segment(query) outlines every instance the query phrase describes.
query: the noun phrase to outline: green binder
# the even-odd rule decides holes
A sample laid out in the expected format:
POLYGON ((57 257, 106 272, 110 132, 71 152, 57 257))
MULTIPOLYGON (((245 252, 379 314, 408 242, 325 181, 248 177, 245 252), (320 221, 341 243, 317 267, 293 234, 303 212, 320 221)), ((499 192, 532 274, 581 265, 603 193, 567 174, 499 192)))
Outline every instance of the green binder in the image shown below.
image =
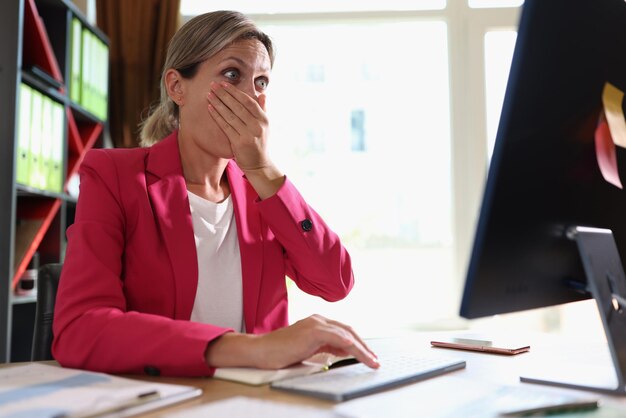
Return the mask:
POLYGON ((41 169, 40 164, 42 135, 42 117, 43 95, 38 90, 32 89, 32 96, 31 119, 30 131, 29 153, 29 166, 28 170, 29 174, 29 178, 28 185, 35 187, 39 187, 40 183, 41 169))
POLYGON ((103 73, 102 84, 102 119, 106 121, 108 114, 108 109, 109 71, 109 46, 102 42, 102 60, 101 65, 103 73))
POLYGON ((31 117, 32 95, 32 89, 24 83, 20 83, 19 121, 17 146, 16 165, 16 182, 25 185, 29 185, 29 169, 30 157, 29 153, 30 133, 31 117))
POLYGON ((55 192, 61 193, 63 190, 64 175, 63 170, 64 163, 63 158, 63 149, 65 133, 65 121, 64 106, 60 103, 56 102, 52 102, 52 146, 50 162, 51 162, 51 166, 48 181, 48 189, 55 192))
POLYGON ((72 20, 71 33, 70 31, 71 37, 71 53, 70 57, 71 61, 70 66, 70 99, 76 103, 81 103, 81 76, 82 64, 81 60, 82 36, 82 26, 80 20, 75 17, 72 20))
POLYGON ((98 38, 96 40, 98 47, 97 74, 98 74, 97 80, 97 86, 98 106, 97 115, 101 120, 105 120, 107 115, 107 107, 108 61, 108 46, 98 38))
POLYGON ((91 77, 91 71, 92 63, 91 50, 90 33, 88 29, 84 28, 82 30, 81 53, 81 93, 80 102, 83 107, 88 110, 90 109, 91 101, 91 86, 92 82, 91 77))
POLYGON ((51 98, 44 95, 42 103, 42 132, 41 145, 40 166, 41 172, 38 178, 39 183, 38 186, 41 190, 49 190, 48 180, 50 175, 51 167, 52 147, 54 139, 52 118, 53 106, 53 102, 51 98))

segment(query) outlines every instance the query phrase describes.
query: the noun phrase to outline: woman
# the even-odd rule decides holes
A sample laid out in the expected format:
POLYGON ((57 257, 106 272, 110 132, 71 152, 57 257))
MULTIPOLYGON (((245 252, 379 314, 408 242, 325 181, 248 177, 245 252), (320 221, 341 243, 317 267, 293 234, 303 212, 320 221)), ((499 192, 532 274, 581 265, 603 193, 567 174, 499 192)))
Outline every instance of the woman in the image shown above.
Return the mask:
POLYGON ((142 149, 90 150, 81 166, 81 191, 74 224, 68 229, 68 246, 55 309, 53 355, 62 365, 108 372, 196 376, 211 376, 215 367, 242 366, 277 369, 303 360, 320 351, 352 355, 372 368, 379 367, 375 356, 349 326, 315 315, 288 326, 285 275, 290 276, 302 290, 330 301, 343 299, 354 285, 349 255, 335 235, 267 156, 268 122, 265 112, 266 91, 274 58, 271 40, 242 14, 222 11, 198 16, 183 26, 171 40, 162 77, 160 103, 142 127, 142 149))

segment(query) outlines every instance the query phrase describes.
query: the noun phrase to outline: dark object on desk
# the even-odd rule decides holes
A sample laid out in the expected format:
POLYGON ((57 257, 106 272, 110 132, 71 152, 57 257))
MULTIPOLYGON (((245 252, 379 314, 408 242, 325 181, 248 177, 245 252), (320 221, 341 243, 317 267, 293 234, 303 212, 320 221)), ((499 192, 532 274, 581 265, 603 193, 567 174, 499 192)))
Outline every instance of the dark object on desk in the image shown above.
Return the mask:
POLYGON ((356 358, 352 357, 348 358, 346 358, 332 363, 327 369, 331 369, 338 368, 355 364, 359 363, 359 362, 356 358))
POLYGON ((449 339, 443 339, 439 341, 431 341, 431 345, 442 348, 458 349, 488 353, 506 355, 514 355, 530 351, 530 345, 513 344, 506 341, 501 341, 481 340, 465 338, 451 338, 449 339))
POLYGON ((37 305, 36 309, 35 322, 31 360, 33 361, 54 360, 51 352, 51 348, 53 337, 52 325, 53 321, 55 301, 62 265, 63 264, 47 264, 39 268, 38 281, 37 305))

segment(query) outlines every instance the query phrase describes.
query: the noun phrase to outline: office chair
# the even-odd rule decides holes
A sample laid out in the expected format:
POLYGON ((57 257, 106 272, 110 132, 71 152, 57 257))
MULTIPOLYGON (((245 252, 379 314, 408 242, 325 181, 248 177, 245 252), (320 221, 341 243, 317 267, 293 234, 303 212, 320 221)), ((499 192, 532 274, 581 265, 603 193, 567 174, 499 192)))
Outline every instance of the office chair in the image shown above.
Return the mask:
POLYGON ((56 295, 60 276, 63 264, 57 263, 42 265, 38 270, 37 289, 37 301, 31 359, 32 361, 53 360, 51 352, 51 348, 53 337, 52 327, 56 295))

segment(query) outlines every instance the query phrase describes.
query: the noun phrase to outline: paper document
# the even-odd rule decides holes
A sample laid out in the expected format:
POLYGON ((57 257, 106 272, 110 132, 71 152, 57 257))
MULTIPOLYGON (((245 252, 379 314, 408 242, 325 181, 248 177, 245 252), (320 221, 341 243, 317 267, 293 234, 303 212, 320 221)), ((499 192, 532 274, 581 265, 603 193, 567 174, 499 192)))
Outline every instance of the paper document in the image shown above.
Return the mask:
POLYGON ((612 84, 607 82, 604 86, 602 94, 602 100, 605 114, 613 141, 617 145, 623 148, 626 148, 626 121, 622 105, 624 98, 624 93, 612 84))
POLYGON ((21 417, 38 418, 83 416, 87 414, 108 415, 114 414, 118 417, 124 417, 151 410, 201 395, 201 390, 195 387, 147 382, 98 373, 33 363, 0 368, 0 417, 21 417))
POLYGON ((239 396, 211 403, 196 407, 191 408, 175 413, 163 415, 164 417, 171 418, 193 418, 216 417, 241 418, 258 417, 287 418, 347 418, 347 416, 333 411, 307 406, 302 406, 252 398, 248 397, 239 396))

